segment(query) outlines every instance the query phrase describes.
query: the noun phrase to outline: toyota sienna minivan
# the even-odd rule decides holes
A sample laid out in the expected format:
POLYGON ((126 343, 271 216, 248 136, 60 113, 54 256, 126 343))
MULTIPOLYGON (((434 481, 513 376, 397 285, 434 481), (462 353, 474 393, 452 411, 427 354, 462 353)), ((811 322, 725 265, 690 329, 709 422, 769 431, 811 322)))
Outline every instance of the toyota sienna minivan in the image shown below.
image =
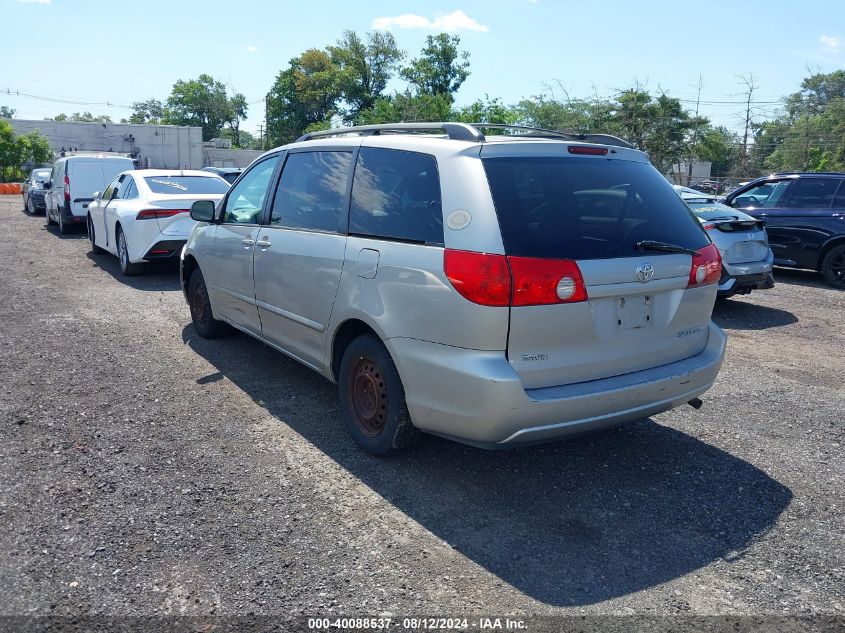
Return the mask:
POLYGON ((197 201, 191 211, 198 223, 181 254, 181 281, 197 333, 212 339, 234 326, 338 383, 343 421, 354 440, 369 453, 384 454, 411 444, 423 431, 485 448, 502 448, 590 431, 653 415, 687 403, 700 406, 699 396, 713 384, 722 363, 726 337, 710 320, 721 270, 720 256, 704 229, 645 155, 623 140, 604 135, 576 135, 510 126, 503 135, 485 136, 480 125, 429 123, 365 126, 310 133, 255 160, 220 202, 197 201))

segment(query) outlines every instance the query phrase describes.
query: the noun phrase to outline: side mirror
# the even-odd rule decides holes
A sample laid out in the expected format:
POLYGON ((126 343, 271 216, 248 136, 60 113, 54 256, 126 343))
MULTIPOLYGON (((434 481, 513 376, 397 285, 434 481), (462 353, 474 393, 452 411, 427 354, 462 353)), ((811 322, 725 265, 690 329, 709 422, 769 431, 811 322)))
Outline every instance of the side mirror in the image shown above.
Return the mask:
POLYGON ((93 194, 93 197, 95 200, 100 199, 101 193, 102 192, 98 191, 93 194))
POLYGON ((52 188, 52 181, 50 180, 48 180, 43 182, 43 188, 46 190, 48 190, 52 188))
POLYGON ((190 216, 193 219, 200 222, 214 222, 215 202, 208 200, 198 200, 193 203, 191 207, 190 216))

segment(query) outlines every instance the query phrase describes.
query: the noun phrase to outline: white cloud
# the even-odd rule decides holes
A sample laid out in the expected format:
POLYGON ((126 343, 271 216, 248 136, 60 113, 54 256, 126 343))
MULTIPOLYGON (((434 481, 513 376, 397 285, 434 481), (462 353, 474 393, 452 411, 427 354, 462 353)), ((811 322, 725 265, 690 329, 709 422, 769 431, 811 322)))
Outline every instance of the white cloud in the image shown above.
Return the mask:
POLYGON ((27 4, 51 5, 51 0, 16 0, 17 2, 27 4))
POLYGON ((247 46, 246 50, 251 53, 256 53, 259 51, 258 50, 255 46, 251 45, 250 45, 248 46, 247 46))
POLYGON ((406 29, 421 29, 437 31, 453 32, 463 30, 482 32, 490 31, 487 26, 470 17, 461 10, 456 10, 451 13, 437 16, 432 19, 414 14, 406 14, 390 17, 380 17, 373 19, 372 28, 376 30, 389 30, 393 28, 406 29))
POLYGON ((835 53, 839 51, 843 46, 843 40, 840 38, 823 34, 819 38, 819 42, 826 51, 835 53))

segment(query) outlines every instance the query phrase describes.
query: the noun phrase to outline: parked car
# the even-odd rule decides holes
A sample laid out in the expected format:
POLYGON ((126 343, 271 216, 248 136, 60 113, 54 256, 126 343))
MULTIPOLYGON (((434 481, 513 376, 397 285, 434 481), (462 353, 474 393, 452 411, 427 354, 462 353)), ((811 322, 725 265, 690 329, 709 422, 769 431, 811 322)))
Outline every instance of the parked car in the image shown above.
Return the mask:
POLYGON ((243 171, 243 168, 225 167, 226 168, 216 167, 205 167, 201 170, 213 173, 221 177, 230 184, 234 183, 243 171))
POLYGON ((688 402, 700 406, 697 397, 712 385, 722 362, 726 337, 710 320, 721 270, 718 250, 669 184, 640 152, 624 141, 603 135, 573 135, 544 131, 486 138, 479 128, 457 122, 368 126, 312 133, 257 158, 218 205, 200 200, 191 209, 198 222, 182 253, 181 280, 196 332, 207 339, 222 335, 229 325, 243 331, 339 383, 341 417, 353 438, 365 451, 380 455, 408 445, 423 431, 484 447, 501 448, 589 431, 656 414, 688 402))
POLYGON ((46 189, 43 184, 49 180, 51 172, 51 168, 37 168, 32 170, 22 185, 21 191, 24 209, 29 215, 35 215, 39 212, 44 211, 46 207, 45 198, 46 189))
POLYGON ((725 204, 748 214, 765 222, 776 265, 780 266, 818 270, 828 284, 839 289, 845 289, 845 173, 791 173, 773 175, 757 179, 729 194, 725 199, 725 204))
POLYGON ((102 193, 96 191, 93 201, 87 208, 88 235, 93 253, 110 252, 118 257, 121 270, 126 276, 142 273, 144 262, 164 260, 178 256, 195 223, 189 215, 191 205, 196 199, 219 200, 229 187, 228 182, 213 174, 196 170, 145 170, 129 170, 119 174, 107 185, 102 193))
POLYGON ((764 222, 742 212, 719 203, 713 197, 691 188, 676 185, 674 188, 700 221, 719 251, 722 261, 722 272, 718 287, 718 297, 727 298, 737 294, 747 294, 756 289, 769 289, 774 287, 774 279, 772 273, 774 257, 769 245, 764 222))
POLYGON ((92 154, 80 154, 59 158, 52 168, 50 179, 45 185, 47 190, 45 213, 48 225, 58 223, 60 233, 65 234, 75 225, 85 224, 87 216, 87 208, 94 198, 94 192, 104 190, 106 186, 118 173, 135 168, 133 161, 126 157, 92 154))

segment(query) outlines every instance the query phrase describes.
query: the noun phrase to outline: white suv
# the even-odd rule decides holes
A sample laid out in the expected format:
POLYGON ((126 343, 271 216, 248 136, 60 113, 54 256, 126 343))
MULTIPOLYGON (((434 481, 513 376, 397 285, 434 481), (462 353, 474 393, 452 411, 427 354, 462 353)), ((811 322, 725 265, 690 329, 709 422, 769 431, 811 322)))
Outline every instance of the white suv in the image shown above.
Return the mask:
POLYGON ((644 154, 620 139, 601 135, 580 136, 521 128, 524 133, 485 137, 476 125, 442 123, 366 126, 308 134, 292 144, 268 152, 249 167, 218 204, 197 201, 191 211, 198 223, 182 252, 181 281, 197 333, 211 339, 232 326, 267 343, 339 384, 341 411, 350 435, 367 451, 380 454, 405 446, 422 430, 479 446, 500 448, 592 430, 655 414, 688 402, 699 407, 698 397, 712 385, 722 362, 726 337, 710 319, 721 269, 719 255, 703 228, 644 154))

